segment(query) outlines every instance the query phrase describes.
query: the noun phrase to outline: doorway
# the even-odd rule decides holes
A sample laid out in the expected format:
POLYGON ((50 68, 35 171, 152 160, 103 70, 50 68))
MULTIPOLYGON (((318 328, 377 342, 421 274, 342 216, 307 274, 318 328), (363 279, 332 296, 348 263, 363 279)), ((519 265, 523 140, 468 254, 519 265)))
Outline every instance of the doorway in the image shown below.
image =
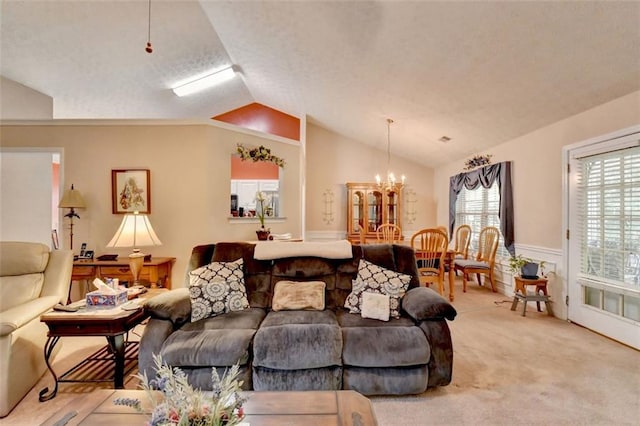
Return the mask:
POLYGON ((59 211, 58 207, 59 197, 61 149, 21 149, 1 148, 0 156, 0 240, 7 241, 21 241, 40 242, 53 248, 53 231, 59 232, 59 211))
POLYGON ((640 350, 640 126, 566 147, 562 152, 567 165, 565 182, 567 190, 564 199, 564 205, 567 216, 567 241, 565 248, 568 276, 568 319, 606 336, 640 350))

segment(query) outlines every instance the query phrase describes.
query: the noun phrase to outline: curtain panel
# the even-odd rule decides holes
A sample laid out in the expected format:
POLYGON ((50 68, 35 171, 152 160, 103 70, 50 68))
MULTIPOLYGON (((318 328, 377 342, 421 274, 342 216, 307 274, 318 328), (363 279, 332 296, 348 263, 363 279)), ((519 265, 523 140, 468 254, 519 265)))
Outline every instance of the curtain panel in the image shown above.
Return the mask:
POLYGON ((472 171, 455 175, 450 178, 449 203, 449 227, 450 235, 453 235, 455 227, 456 213, 455 209, 458 196, 463 187, 469 190, 473 190, 477 188, 481 185, 485 188, 491 187, 494 182, 497 182, 500 195, 500 204, 499 208, 500 228, 502 234, 504 238, 504 244, 507 250, 512 256, 515 255, 513 202, 511 176, 511 161, 486 166, 472 171))

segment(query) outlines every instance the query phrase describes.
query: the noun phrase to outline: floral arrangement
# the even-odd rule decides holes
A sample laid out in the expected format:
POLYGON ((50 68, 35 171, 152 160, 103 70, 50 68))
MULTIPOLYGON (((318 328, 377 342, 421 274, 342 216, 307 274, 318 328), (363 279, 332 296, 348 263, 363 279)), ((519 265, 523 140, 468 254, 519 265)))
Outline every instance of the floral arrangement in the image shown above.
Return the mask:
POLYGON ((465 166, 464 170, 471 170, 477 167, 483 166, 485 165, 489 165, 491 162, 490 157, 491 159, 492 155, 488 155, 480 156, 482 155, 477 155, 473 157, 472 158, 465 161, 465 166))
MULTIPOLYGON (((240 388, 243 382, 236 380, 240 369, 237 364, 233 366, 220 378, 215 368, 212 368, 212 392, 202 392, 194 389, 189 385, 186 374, 177 367, 172 368, 163 363, 161 356, 153 355, 157 371, 157 379, 148 380, 146 374, 137 376, 142 380, 141 386, 147 393, 148 398, 153 407, 151 418, 147 424, 153 426, 234 426, 239 424, 244 417, 242 405, 246 400, 240 394, 240 388), (159 389, 163 395, 163 399, 157 400, 154 389, 159 389)), ((113 404, 129 406, 142 413, 140 400, 133 398, 115 398, 113 404)))
POLYGON ((261 191, 256 192, 256 196, 255 201, 259 204, 260 208, 256 208, 256 215, 260 222, 262 228, 265 228, 265 217, 268 207, 271 202, 271 197, 266 194, 267 193, 261 191))
POLYGON ((245 147, 241 144, 237 144, 237 152, 240 156, 243 161, 250 159, 255 162, 262 161, 271 162, 282 168, 285 166, 285 160, 272 154, 271 155, 271 150, 261 145, 257 148, 249 149, 245 147))

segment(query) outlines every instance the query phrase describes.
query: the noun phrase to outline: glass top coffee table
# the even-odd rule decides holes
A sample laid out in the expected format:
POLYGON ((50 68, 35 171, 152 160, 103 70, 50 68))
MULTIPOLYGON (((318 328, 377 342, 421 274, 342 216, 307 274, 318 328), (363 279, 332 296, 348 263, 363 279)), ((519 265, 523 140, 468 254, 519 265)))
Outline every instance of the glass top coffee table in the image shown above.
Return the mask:
MULTIPOLYGON (((285 425, 326 426, 374 426, 378 424, 371 404, 367 398, 354 391, 303 391, 281 392, 262 391, 242 393, 248 398, 243 406, 246 416, 244 421, 252 426, 285 425)), ((143 390, 98 390, 73 401, 62 411, 54 415, 41 425, 50 426, 58 424, 75 425, 95 425, 99 424, 110 425, 144 425, 149 419, 150 406, 143 390), (142 402, 142 406, 146 413, 138 413, 133 408, 114 404, 112 399, 122 397, 137 398, 142 402)))

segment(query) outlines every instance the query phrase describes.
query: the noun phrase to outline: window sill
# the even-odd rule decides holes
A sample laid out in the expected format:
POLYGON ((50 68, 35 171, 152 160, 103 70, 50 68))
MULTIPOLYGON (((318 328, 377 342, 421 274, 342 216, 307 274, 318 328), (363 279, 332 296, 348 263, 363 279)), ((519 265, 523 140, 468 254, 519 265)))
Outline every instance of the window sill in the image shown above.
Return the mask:
MULTIPOLYGON (((253 217, 228 217, 229 223, 234 224, 260 224, 259 218, 253 217)), ((276 218, 265 218, 265 225, 272 223, 285 223, 287 218, 285 217, 278 217, 276 218)))

